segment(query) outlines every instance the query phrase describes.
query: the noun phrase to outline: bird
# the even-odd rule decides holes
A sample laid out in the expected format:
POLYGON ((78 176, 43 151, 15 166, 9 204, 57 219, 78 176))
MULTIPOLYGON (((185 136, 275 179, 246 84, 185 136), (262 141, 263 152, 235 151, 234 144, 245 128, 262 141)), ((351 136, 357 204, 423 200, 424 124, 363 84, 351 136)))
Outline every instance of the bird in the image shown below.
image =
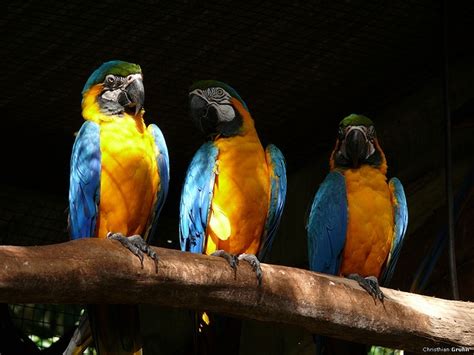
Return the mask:
MULTIPOLYGON (((82 91, 82 115, 85 120, 76 137, 72 150, 70 165, 69 208, 69 233, 71 239, 93 237, 117 240, 139 258, 143 266, 144 255, 151 257, 157 264, 157 255, 145 241, 150 235, 156 234, 156 223, 166 198, 169 184, 169 162, 168 151, 164 137, 157 125, 151 124, 147 127, 144 121, 144 103, 145 95, 142 71, 140 65, 119 60, 112 60, 102 64, 91 74, 82 91)), ((128 354, 141 353, 141 343, 139 332, 138 307, 131 305, 88 305, 87 314, 97 348, 100 354, 128 354)))
MULTIPOLYGON (((224 257, 235 270, 241 260, 249 262, 256 273, 258 285, 262 282, 262 274, 260 262, 266 258, 272 246, 282 214, 285 202, 287 185, 285 160, 281 151, 272 143, 264 150, 254 125, 254 121, 246 104, 237 92, 228 84, 214 80, 202 80, 193 84, 189 90, 190 116, 199 129, 208 139, 196 152, 188 168, 181 193, 179 233, 180 243, 182 251, 224 257)), ((201 332, 204 323, 209 324, 209 316, 204 312, 199 326, 201 332)), ((221 337, 224 346, 229 350, 225 337, 221 337)), ((219 319, 215 323, 224 324, 219 319)), ((234 338, 239 336, 233 333, 234 338)))
POLYGON ((335 147, 330 156, 330 171, 320 185, 314 197, 306 224, 309 267, 312 271, 345 277, 356 280, 375 300, 383 301, 385 296, 378 285, 388 285, 394 272, 406 232, 408 223, 408 207, 403 187, 399 179, 393 176, 387 183, 387 161, 377 138, 374 122, 364 115, 351 114, 340 121, 335 147))

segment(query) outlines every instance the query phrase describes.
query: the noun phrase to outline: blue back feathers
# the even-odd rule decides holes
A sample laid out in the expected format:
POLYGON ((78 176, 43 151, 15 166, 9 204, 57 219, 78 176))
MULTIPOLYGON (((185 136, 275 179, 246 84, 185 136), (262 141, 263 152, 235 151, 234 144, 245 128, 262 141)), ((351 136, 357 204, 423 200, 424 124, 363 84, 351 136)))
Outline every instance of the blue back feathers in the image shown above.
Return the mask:
POLYGON ((95 236, 96 224, 100 194, 101 155, 100 148, 100 129, 98 124, 87 120, 82 126, 76 138, 73 148, 70 167, 69 208, 69 221, 70 235, 72 239, 95 236))
POLYGON ((215 178, 215 165, 218 153, 218 149, 213 142, 207 142, 201 146, 194 156, 188 169, 185 179, 181 196, 180 209, 180 221, 179 230, 181 250, 196 253, 203 253, 206 234, 205 236, 209 212, 213 195, 214 182, 215 178))
POLYGON ((154 139, 155 144, 158 150, 158 153, 156 157, 158 171, 160 178, 160 185, 158 189, 157 197, 153 209, 153 215, 151 223, 151 229, 148 238, 151 238, 147 241, 151 243, 156 236, 157 223, 159 216, 167 197, 169 186, 170 172, 170 168, 168 151, 164 136, 156 124, 150 124, 148 128, 154 139))
POLYGON ((389 254, 388 261, 381 273, 380 280, 382 285, 387 286, 392 278, 400 252, 402 246, 408 223, 408 210, 407 203, 403 187, 398 178, 392 178, 389 182, 389 184, 393 189, 397 203, 394 207, 394 238, 392 242, 392 246, 389 254))
POLYGON ((265 225, 262 239, 260 249, 258 253, 258 259, 262 262, 272 246, 275 235, 280 222, 286 198, 287 183, 286 170, 286 165, 284 157, 281 151, 275 146, 275 145, 269 144, 266 149, 266 154, 267 164, 273 169, 273 173, 270 178, 271 188, 270 204, 265 225))
POLYGON ((334 171, 329 173, 319 188, 313 201, 306 227, 308 235, 309 265, 312 271, 335 275, 339 273, 342 254, 345 244, 348 219, 347 202, 345 180, 344 176, 338 172, 334 171))

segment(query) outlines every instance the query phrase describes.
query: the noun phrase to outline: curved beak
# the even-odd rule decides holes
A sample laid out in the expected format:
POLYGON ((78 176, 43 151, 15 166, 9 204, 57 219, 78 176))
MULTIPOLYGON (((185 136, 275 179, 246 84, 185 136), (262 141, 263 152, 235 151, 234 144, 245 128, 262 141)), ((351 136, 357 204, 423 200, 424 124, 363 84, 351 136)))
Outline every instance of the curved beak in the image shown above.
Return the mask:
POLYGON ((217 115, 214 107, 207 102, 199 93, 198 90, 194 90, 193 92, 189 93, 189 98, 190 114, 192 119, 195 123, 201 130, 204 134, 212 134, 215 130, 217 123, 217 115))
POLYGON ((125 89, 130 102, 126 105, 130 107, 135 107, 135 114, 138 114, 143 107, 144 106, 145 94, 142 76, 141 74, 135 74, 130 81, 125 89))
POLYGON ((345 138, 346 144, 345 150, 346 152, 347 158, 351 161, 354 168, 358 167, 361 160, 365 159, 367 154, 367 139, 365 133, 360 129, 354 128, 349 131, 345 138))

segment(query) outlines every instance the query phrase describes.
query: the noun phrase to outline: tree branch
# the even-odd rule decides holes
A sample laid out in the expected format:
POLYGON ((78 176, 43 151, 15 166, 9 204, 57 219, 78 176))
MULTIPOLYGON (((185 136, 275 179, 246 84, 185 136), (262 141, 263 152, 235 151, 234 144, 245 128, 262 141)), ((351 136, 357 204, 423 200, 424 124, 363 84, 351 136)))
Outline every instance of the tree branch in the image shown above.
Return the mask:
POLYGON ((210 311, 238 317, 300 326, 314 333, 365 343, 387 346, 419 352, 425 347, 452 346, 474 347, 474 304, 468 302, 450 301, 387 289, 383 290, 388 299, 377 303, 353 281, 283 266, 263 264, 263 285, 258 287, 255 275, 248 264, 242 262, 235 274, 223 259, 168 249, 155 248, 159 258, 159 269, 156 274, 153 261, 146 257, 143 270, 139 260, 116 241, 93 238, 46 246, 30 247, 0 246, 0 303, 127 303, 158 304, 166 306, 210 311))

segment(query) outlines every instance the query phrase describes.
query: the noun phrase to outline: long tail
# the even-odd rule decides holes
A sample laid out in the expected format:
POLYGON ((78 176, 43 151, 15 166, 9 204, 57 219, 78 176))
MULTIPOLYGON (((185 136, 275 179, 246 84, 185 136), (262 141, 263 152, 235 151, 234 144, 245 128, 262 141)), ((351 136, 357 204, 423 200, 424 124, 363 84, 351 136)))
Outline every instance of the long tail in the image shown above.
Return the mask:
POLYGON ((138 306, 134 305, 88 305, 87 310, 93 336, 99 355, 121 355, 142 354, 142 341, 140 333, 140 328, 138 306))
POLYGON ((79 324, 74 333, 66 349, 62 355, 77 355, 81 354, 93 343, 92 334, 88 317, 86 312, 80 317, 79 324))
POLYGON ((195 354, 200 355, 216 355, 220 354, 233 355, 238 355, 240 347, 240 338, 242 322, 238 319, 212 314, 205 312, 195 312, 195 335, 194 339, 195 347, 195 354))

